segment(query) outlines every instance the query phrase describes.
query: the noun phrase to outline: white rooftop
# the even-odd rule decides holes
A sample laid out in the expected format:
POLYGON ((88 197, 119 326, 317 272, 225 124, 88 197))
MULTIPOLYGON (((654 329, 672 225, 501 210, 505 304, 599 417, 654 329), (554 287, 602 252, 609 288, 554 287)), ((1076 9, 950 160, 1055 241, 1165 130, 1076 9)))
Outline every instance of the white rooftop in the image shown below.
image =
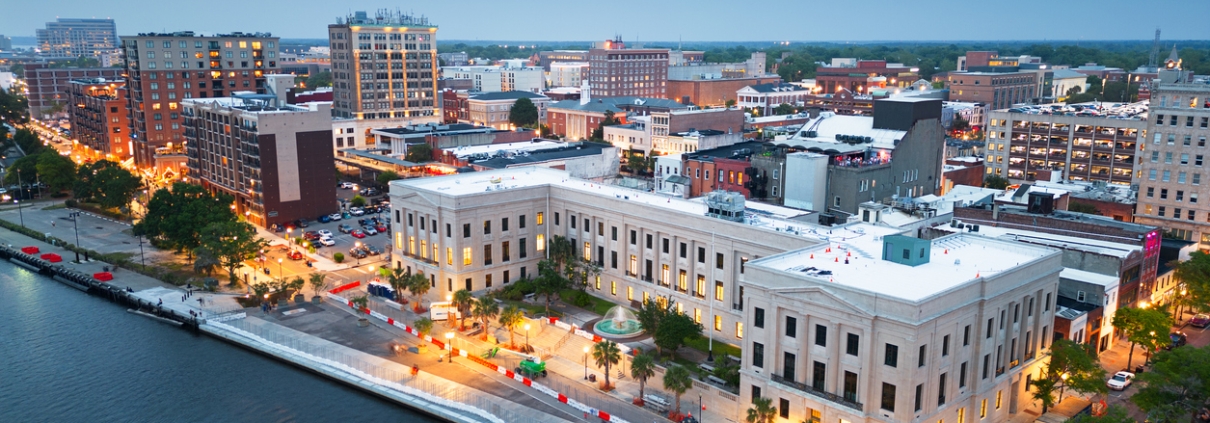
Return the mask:
POLYGON ((1105 275, 1076 269, 1064 268, 1059 275, 1062 278, 1100 285, 1109 288, 1116 287, 1119 282, 1119 277, 1115 276, 1105 275))
POLYGON ((900 230, 863 224, 856 224, 832 229, 812 229, 808 232, 824 241, 825 245, 795 251, 758 260, 754 264, 778 270, 800 273, 803 277, 814 278, 879 295, 891 296, 910 301, 919 301, 975 280, 995 275, 1051 254, 1053 250, 1022 245, 1017 246, 965 234, 940 238, 932 241, 929 263, 913 266, 882 260, 883 236, 899 234, 900 230))
MULTIPOLYGON (((1133 252, 1140 251, 1142 247, 1138 245, 1127 244, 1074 237, 1027 230, 984 225, 980 225, 979 231, 971 234, 1011 241, 1016 241, 1048 246, 1056 248, 1077 250, 1100 254, 1124 259, 1133 252)), ((963 232, 963 229, 952 227, 948 225, 938 225, 935 229, 951 232, 963 232)))
POLYGON ((459 159, 478 154, 515 153, 553 148, 556 148, 565 143, 560 142, 541 140, 543 141, 525 141, 519 142, 457 147, 451 150, 459 159))
POLYGON ((868 147, 884 149, 895 149, 896 141, 905 137, 906 131, 873 128, 874 117, 866 116, 858 116, 836 115, 832 113, 821 113, 819 117, 812 119, 803 125, 803 129, 787 139, 778 142, 806 148, 817 147, 825 151, 831 149, 841 152, 848 151, 863 150, 868 147), (864 136, 873 138, 873 144, 862 143, 852 144, 836 140, 836 135, 864 136), (807 130, 813 130, 817 132, 816 137, 805 137, 807 130))

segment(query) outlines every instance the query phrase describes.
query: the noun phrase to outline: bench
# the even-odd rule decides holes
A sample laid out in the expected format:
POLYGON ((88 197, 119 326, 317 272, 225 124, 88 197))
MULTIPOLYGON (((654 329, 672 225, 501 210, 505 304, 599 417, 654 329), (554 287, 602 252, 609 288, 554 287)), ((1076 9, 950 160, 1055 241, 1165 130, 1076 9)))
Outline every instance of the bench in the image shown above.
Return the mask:
POLYGON ((666 407, 669 405, 668 401, 661 397, 656 395, 650 394, 646 394, 643 398, 646 403, 650 403, 660 405, 666 407))
POLYGON ((698 365, 699 368, 708 374, 713 374, 715 370, 714 366, 709 365, 704 363, 702 363, 698 365))
POLYGON ((718 377, 711 375, 707 377, 708 381, 716 384, 722 386, 726 386, 726 381, 718 377))

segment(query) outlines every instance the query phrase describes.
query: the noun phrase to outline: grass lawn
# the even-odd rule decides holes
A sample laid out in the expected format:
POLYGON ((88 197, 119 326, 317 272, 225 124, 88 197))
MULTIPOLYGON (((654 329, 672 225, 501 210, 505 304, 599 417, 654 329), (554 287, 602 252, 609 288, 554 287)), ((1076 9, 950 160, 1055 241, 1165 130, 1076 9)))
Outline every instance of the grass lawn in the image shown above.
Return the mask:
MULTIPOLYGON (((591 301, 590 305, 581 308, 583 308, 596 314, 603 316, 608 312, 608 310, 617 305, 607 300, 589 294, 588 297, 591 301)), ((574 289, 569 289, 560 292, 559 298, 565 303, 571 304, 571 299, 580 291, 574 289)))
POLYGON ((65 204, 63 203, 58 203, 49 206, 43 207, 42 210, 53 210, 66 208, 65 204))
MULTIPOLYGON (((526 315, 532 317, 537 315, 547 313, 544 304, 530 304, 519 301, 506 300, 502 300, 505 306, 510 305, 514 305, 526 311, 526 315)), ((556 310, 552 309, 550 314, 555 317, 561 317, 561 313, 556 310)))
MULTIPOLYGON (((721 358, 722 354, 724 354, 736 357, 741 357, 741 352, 739 347, 723 342, 716 341, 713 345, 716 360, 721 358)), ((700 351, 706 354, 710 349, 710 341, 706 336, 686 339, 686 346, 700 351)))

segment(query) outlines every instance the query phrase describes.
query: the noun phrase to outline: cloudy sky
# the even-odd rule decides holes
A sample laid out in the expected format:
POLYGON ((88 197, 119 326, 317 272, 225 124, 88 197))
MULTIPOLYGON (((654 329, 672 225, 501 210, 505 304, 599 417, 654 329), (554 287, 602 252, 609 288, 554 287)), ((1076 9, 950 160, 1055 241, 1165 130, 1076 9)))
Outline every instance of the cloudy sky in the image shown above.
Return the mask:
POLYGON ((173 0, 0 0, 0 33, 9 36, 33 36, 35 29, 58 17, 106 17, 115 19, 120 35, 142 32, 190 30, 203 33, 267 31, 284 38, 322 38, 335 17, 359 9, 398 8, 427 16, 440 27, 438 40, 483 40, 568 41, 605 39, 620 33, 626 40, 655 41, 734 41, 1033 40, 1150 40, 1158 26, 1167 40, 1210 39, 1210 0, 1089 1, 1083 0, 945 0, 923 1, 887 0, 768 0, 751 2, 730 0, 624 0, 602 1, 566 0, 477 0, 412 2, 305 0, 282 1, 212 0, 200 2, 173 0))

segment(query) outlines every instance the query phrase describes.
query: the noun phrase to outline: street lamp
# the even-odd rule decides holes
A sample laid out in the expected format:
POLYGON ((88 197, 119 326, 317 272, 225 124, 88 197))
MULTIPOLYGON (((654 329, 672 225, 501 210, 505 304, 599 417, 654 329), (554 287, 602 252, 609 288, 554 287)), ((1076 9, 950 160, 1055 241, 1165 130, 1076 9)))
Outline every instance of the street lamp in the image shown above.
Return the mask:
POLYGON ((584 380, 588 379, 587 365, 587 361, 589 349, 586 345, 583 349, 584 357, 584 380))
POLYGON ((452 328, 454 325, 454 313, 452 301, 454 295, 447 293, 446 297, 447 307, 447 322, 448 326, 452 328))
POLYGON ((1068 379, 1069 375, 1068 373, 1064 372, 1064 373, 1060 375, 1061 380, 1062 378, 1063 384, 1061 388, 1061 393, 1058 402, 1061 403, 1062 401, 1065 390, 1066 384, 1066 380, 1068 379))
POLYGON ((279 268, 279 277, 284 279, 284 272, 282 271, 282 267, 283 259, 279 258, 278 260, 279 268))
POLYGON ((76 262, 80 264, 79 251, 80 244, 78 234, 78 217, 82 213, 78 212, 68 213, 73 222, 73 229, 75 234, 76 244, 77 248, 75 253, 76 257, 76 262))
POLYGON ((523 326, 526 333, 526 352, 528 352, 529 344, 529 331, 531 327, 529 323, 527 323, 523 326))
POLYGON ((286 229, 288 245, 290 248, 291 252, 293 252, 292 245, 293 247, 293 243, 292 232, 293 228, 288 228, 286 229))

